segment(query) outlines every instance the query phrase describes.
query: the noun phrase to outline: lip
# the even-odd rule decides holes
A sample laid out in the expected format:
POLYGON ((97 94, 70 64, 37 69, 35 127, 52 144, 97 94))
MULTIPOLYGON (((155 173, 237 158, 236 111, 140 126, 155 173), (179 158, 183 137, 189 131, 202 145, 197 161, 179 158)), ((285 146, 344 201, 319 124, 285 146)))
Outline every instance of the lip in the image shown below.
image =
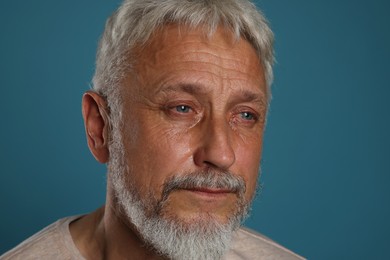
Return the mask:
POLYGON ((227 189, 221 189, 205 188, 191 188, 193 189, 188 189, 189 191, 205 193, 216 194, 228 193, 232 193, 232 191, 227 189))
POLYGON ((220 197, 224 197, 230 194, 232 194, 234 193, 230 190, 226 189, 222 189, 204 188, 192 188, 190 189, 186 189, 186 191, 190 192, 199 196, 206 197, 211 197, 215 198, 220 197))
POLYGON ((181 195, 179 192, 178 197, 174 197, 179 201, 176 202, 188 211, 205 212, 218 212, 220 211, 225 212, 229 208, 236 202, 237 198, 237 194, 230 189, 216 188, 218 189, 210 188, 188 188, 184 189, 181 189, 181 195))

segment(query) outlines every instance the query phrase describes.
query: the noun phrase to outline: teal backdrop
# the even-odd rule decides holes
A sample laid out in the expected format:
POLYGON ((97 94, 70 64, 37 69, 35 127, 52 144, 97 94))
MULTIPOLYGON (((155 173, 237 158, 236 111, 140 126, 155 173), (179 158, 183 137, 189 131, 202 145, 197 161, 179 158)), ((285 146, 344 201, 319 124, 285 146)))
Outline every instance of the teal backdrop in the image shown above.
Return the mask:
MULTIPOLYGON (((309 259, 390 259, 390 79, 390 2, 386 0, 294 0, 262 0, 256 2, 266 14, 276 35, 276 52, 275 81, 273 87, 273 98, 265 140, 261 181, 263 188, 253 207, 252 216, 246 224, 309 259)), ((93 71, 96 46, 106 18, 119 4, 120 0, 34 0, 0 1, 0 100, 1 119, 0 124, 0 254, 47 225, 62 217, 89 212, 102 205, 105 199, 105 166, 97 163, 90 154, 86 144, 80 107, 82 93, 88 89, 93 71)))

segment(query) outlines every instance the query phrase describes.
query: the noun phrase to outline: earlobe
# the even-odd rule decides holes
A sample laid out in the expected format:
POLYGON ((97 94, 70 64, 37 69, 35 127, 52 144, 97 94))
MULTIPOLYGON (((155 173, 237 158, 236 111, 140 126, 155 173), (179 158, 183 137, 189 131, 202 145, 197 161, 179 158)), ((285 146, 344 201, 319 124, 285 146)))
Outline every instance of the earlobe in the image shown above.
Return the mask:
POLYGON ((82 102, 82 111, 88 145, 91 152, 97 161, 104 163, 108 162, 109 157, 108 144, 109 127, 108 112, 108 108, 105 99, 98 94, 92 91, 88 91, 83 95, 82 102))

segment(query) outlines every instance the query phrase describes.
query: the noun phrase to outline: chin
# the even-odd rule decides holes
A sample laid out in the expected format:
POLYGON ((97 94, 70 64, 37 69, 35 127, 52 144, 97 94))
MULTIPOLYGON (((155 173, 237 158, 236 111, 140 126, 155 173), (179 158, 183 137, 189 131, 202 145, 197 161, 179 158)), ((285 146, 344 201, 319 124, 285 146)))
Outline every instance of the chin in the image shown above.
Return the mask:
POLYGON ((200 210, 188 212, 189 211, 181 211, 178 209, 167 207, 162 209, 162 210, 159 214, 160 218, 164 219, 168 222, 173 224, 175 223, 180 226, 188 228, 195 227, 202 227, 207 229, 218 226, 228 226, 233 224, 235 227, 239 227, 243 216, 238 206, 233 210, 227 210, 223 212, 219 212, 208 210, 200 210))

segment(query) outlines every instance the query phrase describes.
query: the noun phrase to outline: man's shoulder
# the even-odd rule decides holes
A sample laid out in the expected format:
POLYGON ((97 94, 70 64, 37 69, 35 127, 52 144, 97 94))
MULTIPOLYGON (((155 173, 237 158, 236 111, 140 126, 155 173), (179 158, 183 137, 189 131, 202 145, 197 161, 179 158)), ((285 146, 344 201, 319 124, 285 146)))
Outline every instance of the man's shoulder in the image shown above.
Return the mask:
POLYGON ((72 257, 68 259, 75 259, 73 253, 75 248, 69 230, 69 223, 79 217, 75 216, 61 219, 46 227, 1 256, 0 259, 5 260, 12 259, 55 259, 59 256, 66 257, 67 256, 72 257))
POLYGON ((275 242, 265 236, 247 228, 240 228, 235 234, 232 239, 231 249, 226 259, 293 259, 305 259, 275 242))

